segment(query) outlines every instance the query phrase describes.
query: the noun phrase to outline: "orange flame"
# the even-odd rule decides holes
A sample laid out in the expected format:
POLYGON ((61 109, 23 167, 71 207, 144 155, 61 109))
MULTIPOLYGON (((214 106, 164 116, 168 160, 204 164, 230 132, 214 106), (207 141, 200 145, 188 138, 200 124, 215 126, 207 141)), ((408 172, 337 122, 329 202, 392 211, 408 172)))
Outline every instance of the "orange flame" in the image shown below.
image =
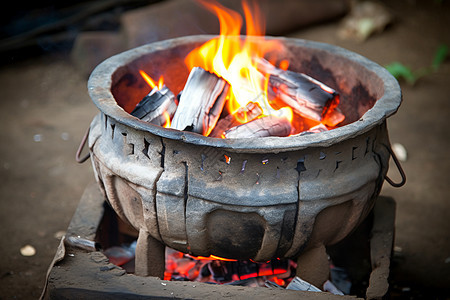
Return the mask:
MULTIPOLYGON (((153 89, 161 90, 162 89, 164 85, 164 81, 163 76, 159 77, 158 83, 155 82, 147 73, 142 70, 139 70, 140 75, 142 76, 149 86, 153 89)), ((167 111, 163 111, 163 115, 165 122, 162 126, 165 128, 170 128, 171 124, 171 119, 170 115, 167 111)))
MULTIPOLYGON (((234 114, 240 107, 244 107, 250 102, 257 102, 263 110, 262 116, 285 114, 285 112, 277 112, 270 104, 268 100, 266 78, 257 70, 255 58, 262 57, 270 51, 282 49, 282 45, 279 41, 265 40, 261 43, 256 43, 250 38, 241 39, 239 35, 242 27, 242 17, 236 12, 229 9, 214 1, 197 0, 207 9, 215 14, 218 18, 220 22, 220 36, 212 39, 201 46, 195 49, 186 57, 185 62, 189 69, 198 66, 223 78, 230 84, 231 88, 229 92, 228 110, 234 114)), ((265 25, 255 2, 251 5, 246 1, 242 2, 246 23, 246 36, 260 36, 264 35, 265 25)))
POLYGON ((158 90, 161 90, 164 84, 164 81, 163 76, 160 76, 157 84, 147 73, 146 74, 143 70, 139 70, 140 75, 142 76, 149 86, 150 86, 153 90, 156 86, 158 90))
POLYGON ((288 69, 289 65, 289 61, 285 60, 282 60, 280 63, 280 64, 279 68, 286 71, 288 69))
POLYGON ((163 115, 165 119, 165 122, 163 126, 165 128, 170 128, 171 124, 170 114, 166 111, 165 112, 164 110, 163 115))
POLYGON ((188 255, 195 259, 200 260, 213 260, 230 261, 238 261, 235 259, 230 259, 219 257, 214 255, 210 255, 209 257, 200 256, 196 256, 188 255))
POLYGON ((284 280, 275 276, 270 280, 272 281, 280 286, 285 286, 285 284, 286 284, 284 280))

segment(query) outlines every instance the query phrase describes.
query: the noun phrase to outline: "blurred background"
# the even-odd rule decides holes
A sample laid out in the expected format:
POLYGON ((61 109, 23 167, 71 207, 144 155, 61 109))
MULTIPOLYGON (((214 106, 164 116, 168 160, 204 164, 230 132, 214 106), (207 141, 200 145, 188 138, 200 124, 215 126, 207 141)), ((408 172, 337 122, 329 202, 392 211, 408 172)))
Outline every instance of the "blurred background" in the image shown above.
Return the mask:
MULTIPOLYGON (((85 188, 94 178, 91 163, 77 164, 74 157, 79 144, 92 119, 98 112, 88 96, 86 85, 89 74, 98 63, 112 55, 143 44, 179 36, 220 32, 217 18, 195 2, 179 0, 149 1, 134 0, 56 1, 47 0, 29 3, 13 2, 1 11, 0 26, 0 237, 0 299, 26 299, 39 297, 45 282, 45 274, 85 188)), ((450 171, 450 134, 447 122, 450 118, 450 59, 447 51, 450 46, 450 2, 445 0, 393 0, 389 1, 305 0, 259 1, 265 19, 267 35, 279 35, 330 43, 358 53, 385 67, 398 78, 402 88, 404 101, 397 114, 387 120, 391 142, 397 144, 399 158, 408 178, 406 186, 396 189, 385 183, 381 194, 393 197, 397 203, 395 246, 391 272, 392 298, 425 299, 449 299, 450 275, 450 189, 447 175, 450 171)), ((242 12, 240 1, 222 0, 225 6, 242 12)), ((401 180, 393 164, 388 175, 396 181, 401 180)))

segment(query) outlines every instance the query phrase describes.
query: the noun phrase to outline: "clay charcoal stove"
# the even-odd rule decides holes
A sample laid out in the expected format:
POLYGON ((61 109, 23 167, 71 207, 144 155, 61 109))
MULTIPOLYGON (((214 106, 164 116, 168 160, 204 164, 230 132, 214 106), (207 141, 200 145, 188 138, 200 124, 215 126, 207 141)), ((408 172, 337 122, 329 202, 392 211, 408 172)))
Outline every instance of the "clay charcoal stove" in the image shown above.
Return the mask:
MULTIPOLYGON (((322 132, 284 137, 245 138, 227 139, 207 137, 193 132, 164 128, 138 119, 129 114, 147 92, 146 84, 136 70, 164 65, 167 75, 166 86, 176 93, 181 91, 189 72, 184 68, 182 59, 195 47, 211 38, 211 36, 193 36, 146 45, 115 56, 97 67, 89 81, 89 89, 92 99, 101 112, 92 122, 89 138, 92 159, 98 182, 107 199, 118 215, 139 231, 136 253, 136 274, 163 277, 164 264, 156 264, 150 258, 164 261, 164 246, 195 256, 215 255, 220 257, 261 262, 277 258, 292 258, 300 264, 303 257, 315 257, 319 264, 326 257, 325 246, 335 244, 351 232, 369 213, 385 179, 390 155, 386 118, 396 112, 401 100, 400 90, 397 83, 383 68, 351 52, 329 45, 294 39, 274 38, 286 47, 283 56, 290 59, 292 69, 304 72, 322 80, 341 94, 339 108, 346 117, 340 127, 322 132), (129 77, 134 77, 133 84, 129 83, 129 77)), ((316 283, 322 281, 313 274, 300 274, 303 279, 316 283)), ((256 43, 264 43, 262 38, 250 38, 256 43)))
MULTIPOLYGON (((185 255, 243 262, 262 263, 291 260, 298 266, 294 272, 300 279, 321 289, 331 276, 327 248, 341 241, 363 222, 372 210, 385 179, 395 186, 400 186, 386 176, 391 155, 399 168, 390 148, 386 119, 396 112, 401 102, 401 93, 398 83, 384 68, 352 52, 331 45, 297 39, 263 36, 257 27, 247 26, 248 36, 237 36, 229 26, 221 28, 221 36, 190 36, 144 45, 109 58, 94 70, 88 82, 90 96, 100 111, 90 125, 89 148, 97 181, 105 197, 118 216, 138 232, 135 263, 135 275, 164 278, 166 249, 170 248, 185 255), (163 84, 148 87, 143 72, 153 78, 163 78, 163 84)), ((216 263, 216 278, 224 277, 229 264, 216 263)), ((223 9, 221 13, 233 20, 233 13, 223 9)))

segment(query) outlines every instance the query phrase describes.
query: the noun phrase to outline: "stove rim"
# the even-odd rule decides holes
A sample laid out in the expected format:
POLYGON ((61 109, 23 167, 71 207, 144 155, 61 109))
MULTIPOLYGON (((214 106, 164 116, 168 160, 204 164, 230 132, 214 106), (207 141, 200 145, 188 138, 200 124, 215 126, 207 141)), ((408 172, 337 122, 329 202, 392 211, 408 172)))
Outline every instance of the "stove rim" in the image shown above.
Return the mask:
POLYGON ((88 79, 88 92, 93 102, 101 112, 118 122, 137 130, 145 131, 161 137, 201 146, 210 146, 226 150, 232 150, 238 152, 275 152, 300 150, 312 147, 328 147, 339 142, 365 133, 384 122, 390 116, 396 113, 402 101, 402 93, 398 82, 385 68, 363 56, 349 50, 330 44, 295 38, 264 36, 266 37, 249 37, 255 40, 278 40, 287 45, 320 50, 335 56, 340 56, 358 64, 377 75, 383 84, 384 93, 364 115, 356 121, 329 131, 314 134, 285 137, 267 137, 255 139, 240 138, 236 139, 224 139, 208 137, 196 133, 161 127, 141 120, 131 115, 118 105, 111 91, 113 75, 118 69, 145 55, 171 47, 175 47, 194 43, 205 42, 217 35, 193 35, 160 41, 140 46, 123 52, 106 59, 95 68, 88 79))

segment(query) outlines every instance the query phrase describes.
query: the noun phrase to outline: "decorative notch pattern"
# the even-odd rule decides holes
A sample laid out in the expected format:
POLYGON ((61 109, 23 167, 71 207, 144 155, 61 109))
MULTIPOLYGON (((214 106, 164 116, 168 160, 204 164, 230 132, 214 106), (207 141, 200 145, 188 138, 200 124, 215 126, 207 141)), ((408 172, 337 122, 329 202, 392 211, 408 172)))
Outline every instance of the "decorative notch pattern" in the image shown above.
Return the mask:
POLYGON ((374 138, 371 136, 368 137, 356 138, 347 141, 340 145, 318 150, 312 151, 299 159, 295 168, 303 178, 324 178, 328 176, 336 176, 337 173, 346 172, 350 168, 355 168, 359 164, 363 164, 365 160, 373 158, 370 154, 373 152, 373 142, 374 138))
POLYGON ((107 139, 105 141, 105 146, 121 154, 122 158, 142 163, 150 161, 156 167, 161 167, 164 154, 161 149, 161 138, 153 136, 149 133, 133 129, 115 121, 107 116, 104 116, 104 133, 102 136, 107 139))

